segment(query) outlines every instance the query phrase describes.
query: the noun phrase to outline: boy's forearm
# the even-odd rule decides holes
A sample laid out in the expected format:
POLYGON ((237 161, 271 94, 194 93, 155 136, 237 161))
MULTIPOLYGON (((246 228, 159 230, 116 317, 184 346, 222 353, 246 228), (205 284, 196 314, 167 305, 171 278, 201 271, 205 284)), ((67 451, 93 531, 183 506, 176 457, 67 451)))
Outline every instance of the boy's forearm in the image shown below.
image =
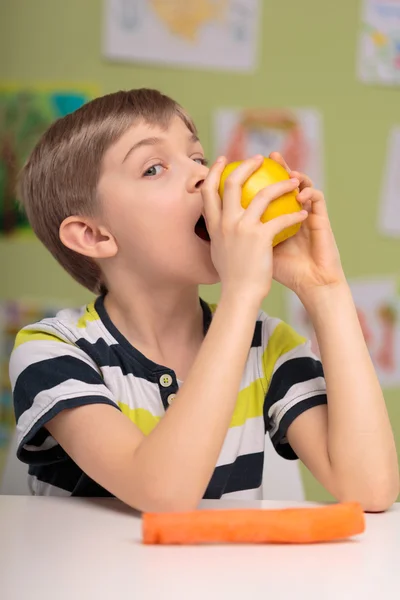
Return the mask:
POLYGON ((242 376, 250 348, 259 307, 259 303, 251 298, 241 298, 237 295, 222 296, 208 332, 194 363, 175 400, 160 423, 135 451, 135 478, 139 496, 135 505, 152 506, 154 510, 161 509, 183 510, 196 507, 203 495, 211 477, 224 441, 235 406, 242 376))
POLYGON ((328 453, 338 489, 342 490, 342 497, 367 498, 374 497, 375 492, 386 494, 394 500, 399 490, 397 455, 392 431, 382 391, 365 342, 350 290, 347 284, 343 283, 329 290, 322 288, 302 300, 312 320, 319 346, 326 380, 328 401, 328 453))

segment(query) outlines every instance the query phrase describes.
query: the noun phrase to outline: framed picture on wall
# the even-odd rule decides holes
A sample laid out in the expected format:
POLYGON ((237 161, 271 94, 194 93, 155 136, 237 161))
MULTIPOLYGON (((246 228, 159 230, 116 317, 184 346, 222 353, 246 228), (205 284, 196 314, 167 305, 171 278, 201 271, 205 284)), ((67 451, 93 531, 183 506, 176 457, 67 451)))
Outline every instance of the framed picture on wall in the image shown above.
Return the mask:
POLYGON ((214 115, 214 141, 215 155, 225 155, 229 162, 242 160, 256 154, 267 156, 273 151, 277 151, 281 153, 291 169, 306 173, 314 182, 317 187, 324 188, 324 182, 322 116, 318 111, 312 108, 281 108, 255 107, 253 108, 219 108, 214 115))
POLYGON ((400 85, 400 0, 362 0, 361 24, 358 43, 358 57, 357 70, 359 79, 366 84, 400 85))
POLYGON ((261 0, 198 0, 191 2, 187 0, 105 0, 103 22, 103 52, 105 57, 112 60, 147 63, 204 69, 238 71, 253 71, 256 67, 261 6, 261 0))

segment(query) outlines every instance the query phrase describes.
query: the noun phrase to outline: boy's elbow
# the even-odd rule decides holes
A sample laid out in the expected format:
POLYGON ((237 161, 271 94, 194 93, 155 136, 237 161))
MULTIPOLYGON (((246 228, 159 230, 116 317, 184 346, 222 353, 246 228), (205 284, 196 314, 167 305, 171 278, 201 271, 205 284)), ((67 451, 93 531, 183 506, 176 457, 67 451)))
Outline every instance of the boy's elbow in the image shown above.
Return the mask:
POLYGON ((160 497, 160 498, 151 500, 149 499, 148 503, 148 508, 146 512, 161 512, 165 513, 178 512, 188 512, 193 511, 197 509, 199 503, 194 501, 190 499, 180 498, 176 498, 160 497))
POLYGON ((398 474, 390 479, 383 481, 378 478, 370 483, 365 490, 358 489, 344 493, 341 501, 355 501, 359 502, 365 512, 374 513, 386 512, 396 501, 400 490, 399 477, 398 474))
POLYGON ((398 477, 392 482, 385 486, 379 486, 380 488, 373 491, 365 498, 362 504, 365 512, 378 513, 387 511, 396 501, 399 494, 399 479, 398 477))
POLYGON ((156 488, 148 488, 141 491, 140 498, 135 498, 133 501, 128 503, 143 512, 155 512, 159 513, 176 512, 188 512, 196 510, 200 502, 201 498, 194 497, 194 495, 189 495, 174 493, 166 489, 160 490, 156 488))

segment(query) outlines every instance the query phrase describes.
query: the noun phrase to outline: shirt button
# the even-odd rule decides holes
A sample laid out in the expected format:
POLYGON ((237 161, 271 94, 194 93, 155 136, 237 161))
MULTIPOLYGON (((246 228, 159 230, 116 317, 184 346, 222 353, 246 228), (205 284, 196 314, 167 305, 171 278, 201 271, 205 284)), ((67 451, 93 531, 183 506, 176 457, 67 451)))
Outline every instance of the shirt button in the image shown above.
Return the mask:
POLYGON ((159 381, 162 387, 169 387, 172 383, 173 380, 172 379, 171 375, 167 374, 163 374, 160 378, 159 381))
POLYGON ((168 405, 171 405, 175 399, 176 398, 176 394, 170 394, 167 399, 168 405))

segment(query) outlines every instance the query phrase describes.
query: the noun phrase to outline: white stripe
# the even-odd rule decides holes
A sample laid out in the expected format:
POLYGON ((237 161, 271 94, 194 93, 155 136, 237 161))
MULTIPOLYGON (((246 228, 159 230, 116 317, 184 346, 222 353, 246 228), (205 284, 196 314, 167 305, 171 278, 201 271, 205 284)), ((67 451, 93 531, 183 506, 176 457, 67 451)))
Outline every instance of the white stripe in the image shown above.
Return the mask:
POLYGON ((237 500, 262 500, 263 494, 262 485, 258 488, 238 491, 225 494, 221 495, 221 499, 228 500, 228 499, 237 500))
POLYGON ((119 366, 106 366, 102 368, 102 373, 106 387, 108 388, 114 397, 119 399, 130 408, 141 408, 147 410, 157 417, 162 417, 165 412, 161 399, 158 384, 136 376, 131 373, 124 375, 119 366))
POLYGON ((111 334, 100 319, 94 320, 87 320, 85 323, 85 327, 79 327, 76 325, 72 330, 77 339, 83 338, 93 344, 101 339, 105 341, 108 345, 114 345, 118 344, 117 340, 111 334))
POLYGON ((262 349, 261 347, 254 347, 250 349, 243 373, 240 385, 240 391, 241 391, 247 388, 257 380, 262 378, 262 369, 261 365, 262 349))
POLYGON ((34 452, 41 451, 45 451, 51 449, 56 446, 58 445, 58 443, 52 436, 48 436, 41 446, 35 446, 27 444, 23 446, 25 450, 34 452))
POLYGON ((326 385, 324 377, 318 377, 307 381, 296 384, 291 387, 283 398, 271 406, 268 412, 268 415, 273 424, 272 430, 270 432, 271 437, 277 432, 281 420, 290 409, 297 404, 307 399, 317 395, 326 393, 326 385))
POLYGON ((43 496, 71 497, 71 492, 50 484, 40 481, 36 476, 30 475, 28 477, 28 485, 32 495, 43 496))
POLYGON ((104 385, 86 384, 76 380, 71 379, 60 384, 50 389, 38 393, 33 402, 32 406, 21 415, 17 422, 18 445, 40 418, 48 412, 59 402, 64 400, 94 395, 98 396, 102 396, 116 403, 112 395, 104 385))
POLYGON ((238 456, 262 452, 264 451, 265 441, 264 421, 263 417, 256 417, 247 420, 244 425, 230 428, 229 429, 219 456, 216 466, 220 466, 230 464, 234 462, 238 456))
POLYGON ((13 352, 11 357, 9 371, 12 384, 12 389, 14 390, 16 382, 19 376, 26 368, 39 362, 54 358, 58 358, 62 356, 70 356, 79 360, 93 368, 97 374, 99 370, 95 362, 91 360, 89 356, 79 348, 70 344, 61 342, 41 340, 34 340, 20 345, 13 352))
POLYGON ((276 329, 282 322, 280 318, 271 317, 264 312, 259 315, 259 320, 261 320, 263 324, 262 328, 263 334, 264 344, 264 351, 267 346, 269 339, 272 335, 276 329))
POLYGON ((276 328, 281 323, 280 319, 270 317, 262 311, 260 311, 257 320, 262 322, 261 347, 253 347, 250 349, 248 357, 242 377, 240 386, 240 390, 246 389, 248 387, 258 379, 263 379, 263 366, 262 362, 265 349, 267 346, 270 337, 276 328))
POLYGON ((70 342, 75 343, 77 339, 86 338, 90 343, 94 343, 102 338, 109 345, 118 343, 103 324, 100 318, 93 320, 93 313, 88 313, 85 306, 76 309, 64 309, 58 312, 54 318, 45 319, 34 325, 29 327, 29 329, 37 329, 39 332, 43 330, 65 338, 70 342), (84 327, 79 327, 78 323, 81 318, 87 316, 84 327))
POLYGON ((86 314, 87 305, 81 305, 80 307, 72 308, 66 308, 62 309, 56 313, 55 318, 56 320, 61 322, 66 323, 76 324, 82 316, 86 314))

